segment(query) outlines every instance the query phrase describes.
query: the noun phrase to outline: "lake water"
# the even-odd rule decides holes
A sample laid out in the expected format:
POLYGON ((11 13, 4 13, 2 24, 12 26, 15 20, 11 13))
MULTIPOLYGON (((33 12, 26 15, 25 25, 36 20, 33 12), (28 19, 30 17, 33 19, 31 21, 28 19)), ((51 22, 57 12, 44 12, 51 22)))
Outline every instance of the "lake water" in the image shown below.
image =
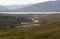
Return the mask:
POLYGON ((47 14, 56 13, 60 13, 60 12, 0 12, 0 13, 9 14, 47 14))

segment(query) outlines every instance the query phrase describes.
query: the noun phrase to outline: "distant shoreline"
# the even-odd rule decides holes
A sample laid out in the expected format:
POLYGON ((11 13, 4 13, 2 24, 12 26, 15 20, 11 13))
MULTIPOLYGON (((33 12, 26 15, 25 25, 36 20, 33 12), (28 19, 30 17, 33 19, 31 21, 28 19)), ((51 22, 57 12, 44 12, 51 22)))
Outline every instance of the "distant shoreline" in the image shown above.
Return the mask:
POLYGON ((7 14, 51 14, 56 13, 60 13, 60 12, 0 12, 0 13, 7 14))

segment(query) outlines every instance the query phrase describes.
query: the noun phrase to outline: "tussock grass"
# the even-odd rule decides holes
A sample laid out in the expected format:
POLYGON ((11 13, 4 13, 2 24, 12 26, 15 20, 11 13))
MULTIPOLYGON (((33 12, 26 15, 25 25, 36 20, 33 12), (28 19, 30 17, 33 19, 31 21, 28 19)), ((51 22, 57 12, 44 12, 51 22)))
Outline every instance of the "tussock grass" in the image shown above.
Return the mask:
POLYGON ((25 27, 26 28, 23 27, 17 28, 6 30, 0 30, 0 39, 60 39, 60 25, 59 25, 56 23, 52 23, 47 25, 41 26, 37 26, 25 27))

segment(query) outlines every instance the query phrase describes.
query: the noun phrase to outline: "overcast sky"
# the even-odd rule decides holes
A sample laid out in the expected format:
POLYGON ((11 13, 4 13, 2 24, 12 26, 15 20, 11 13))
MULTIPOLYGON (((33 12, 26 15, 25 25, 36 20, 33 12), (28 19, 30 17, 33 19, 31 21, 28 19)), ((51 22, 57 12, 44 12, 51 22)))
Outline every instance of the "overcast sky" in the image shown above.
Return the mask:
POLYGON ((20 5, 31 4, 42 2, 48 1, 50 0, 0 0, 0 5, 20 5))

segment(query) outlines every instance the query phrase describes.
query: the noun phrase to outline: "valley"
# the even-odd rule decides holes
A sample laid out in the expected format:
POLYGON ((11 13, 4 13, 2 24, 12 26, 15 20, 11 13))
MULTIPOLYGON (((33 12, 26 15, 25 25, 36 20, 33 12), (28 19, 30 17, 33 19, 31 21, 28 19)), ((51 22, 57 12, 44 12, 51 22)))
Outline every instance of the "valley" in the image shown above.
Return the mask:
POLYGON ((60 13, 55 13, 57 14, 54 13, 52 14, 0 14, 0 39, 60 39, 60 13))

